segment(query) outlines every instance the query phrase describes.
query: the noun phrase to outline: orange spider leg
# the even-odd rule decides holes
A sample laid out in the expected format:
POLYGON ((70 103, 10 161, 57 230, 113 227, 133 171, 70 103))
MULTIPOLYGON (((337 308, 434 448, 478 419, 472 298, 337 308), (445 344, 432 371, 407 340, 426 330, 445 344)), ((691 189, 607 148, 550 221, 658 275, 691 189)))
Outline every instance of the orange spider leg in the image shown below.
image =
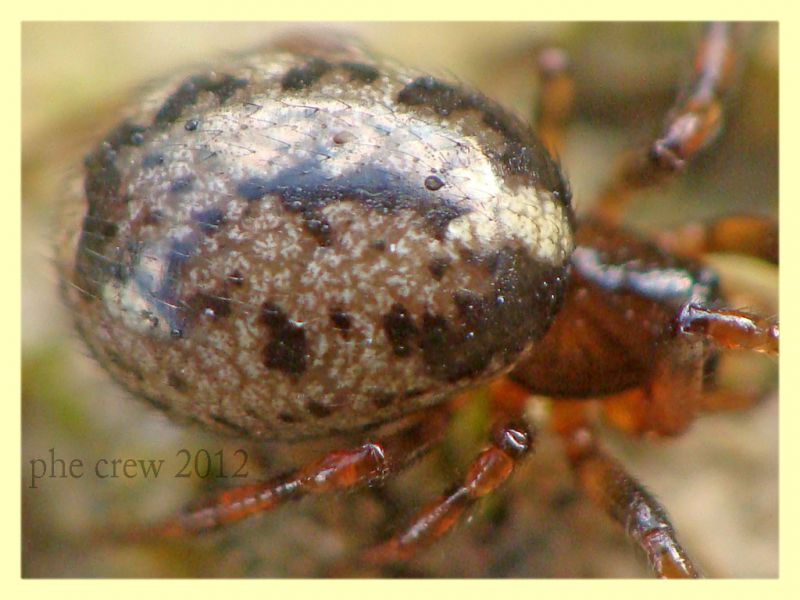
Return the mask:
POLYGON ((259 513, 272 510, 289 501, 308 495, 350 489, 382 480, 389 475, 398 472, 440 442, 449 420, 449 411, 438 407, 421 414, 414 424, 396 433, 371 441, 366 442, 355 448, 330 452, 318 461, 283 475, 261 482, 225 490, 206 499, 203 504, 165 522, 144 530, 126 532, 123 537, 131 541, 165 538, 196 534, 245 519, 259 513))
POLYGON ((531 433, 519 417, 522 405, 511 399, 501 406, 495 407, 498 413, 492 431, 492 441, 471 464, 462 482, 447 493, 422 508, 412 519, 408 526, 388 540, 366 551, 362 558, 367 562, 375 564, 406 561, 447 533, 479 499, 493 492, 509 478, 518 462, 531 448, 533 439, 531 433))
POLYGON ((635 151, 624 157, 614 177, 601 194, 595 207, 596 214, 610 224, 618 223, 634 191, 661 183, 684 168, 687 162, 701 150, 715 140, 721 128, 722 112, 721 98, 731 79, 734 54, 730 23, 713 23, 708 25, 696 56, 694 75, 689 84, 679 96, 673 109, 669 112, 662 134, 645 152, 635 151))
POLYGON ((655 234, 658 245, 668 252, 696 259, 707 253, 720 252, 730 252, 761 259, 778 265, 778 224, 775 218, 755 215, 736 215, 721 217, 706 223, 692 223, 673 230, 659 232, 655 234))
POLYGON ((702 576, 677 539, 674 529, 665 510, 653 496, 611 456, 604 450, 586 419, 587 404, 582 401, 558 401, 553 406, 553 425, 564 441, 566 453, 581 489, 593 502, 624 528, 627 535, 643 550, 654 573, 660 578, 696 578, 702 576))
POLYGON ((537 135, 552 154, 557 155, 562 142, 564 128, 572 108, 574 97, 574 85, 569 58, 565 51, 554 47, 549 47, 540 51, 537 56, 538 75, 541 86, 536 113, 535 124, 537 135))
POLYGON ((606 418, 617 427, 630 433, 656 433, 660 435, 675 435, 684 431, 700 411, 730 409, 752 405, 758 398, 757 394, 728 390, 706 389, 705 372, 706 351, 703 340, 711 341, 715 346, 725 349, 743 349, 770 354, 778 354, 779 327, 774 319, 757 317, 738 310, 710 308, 687 302, 676 317, 678 332, 675 339, 665 346, 659 354, 651 376, 643 387, 616 395, 604 401, 603 408, 606 418))
POLYGON ((681 332, 701 334, 706 337, 712 339, 717 346, 726 349, 745 349, 773 355, 779 354, 779 325, 776 319, 761 317, 737 310, 729 309, 716 309, 690 303, 683 307, 678 317, 678 322, 681 332))
POLYGON ((699 413, 707 413, 740 410, 751 407, 765 397, 760 391, 723 388, 706 389, 690 398, 690 402, 686 402, 681 398, 672 397, 676 402, 676 408, 669 404, 669 397, 665 396, 665 402, 654 402, 651 394, 648 389, 637 388, 605 397, 600 405, 605 423, 631 435, 654 434, 661 436, 677 435, 686 429, 699 413))
MULTIPOLYGON (((740 215, 720 218, 706 224, 691 224, 676 230, 661 233, 657 235, 659 245, 667 251, 697 259, 710 252, 728 252, 757 258, 778 264, 778 223, 771 217, 740 215)), ((678 317, 678 326, 681 332, 699 334, 711 339, 717 347, 725 349, 743 349, 774 355, 779 351, 779 326, 776 318, 769 318, 733 309, 714 309, 689 303, 683 307, 678 317)), ((697 408, 710 412, 724 410, 736 410, 753 405, 764 396, 757 390, 721 389, 711 386, 704 390, 697 408)), ((607 413, 620 414, 619 406, 626 404, 630 410, 631 402, 613 400, 607 406, 607 413)))

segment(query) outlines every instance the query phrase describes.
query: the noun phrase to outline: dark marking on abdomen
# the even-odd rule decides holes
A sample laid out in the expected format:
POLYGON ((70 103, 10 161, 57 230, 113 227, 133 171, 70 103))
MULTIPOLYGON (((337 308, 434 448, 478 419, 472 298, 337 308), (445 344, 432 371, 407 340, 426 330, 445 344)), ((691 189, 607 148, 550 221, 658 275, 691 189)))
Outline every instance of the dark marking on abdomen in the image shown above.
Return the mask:
POLYGON ((572 194, 557 162, 552 159, 543 145, 524 122, 507 112, 499 105, 477 92, 468 92, 461 88, 441 81, 431 76, 421 76, 405 86, 397 95, 397 101, 407 106, 426 107, 438 115, 448 117, 454 112, 477 111, 480 115, 483 123, 503 137, 503 142, 487 148, 487 154, 501 174, 523 176, 531 185, 549 192, 566 206, 570 204, 572 194))
POLYGON ((270 178, 257 175, 246 178, 238 183, 236 189, 239 196, 250 202, 261 200, 269 194, 278 195, 286 211, 303 214, 305 226, 312 235, 329 237, 333 232, 323 226, 320 214, 325 207, 337 202, 348 201, 358 202, 366 208, 387 214, 400 210, 413 210, 424 218, 432 229, 431 234, 437 239, 442 239, 449 223, 469 211, 467 207, 458 205, 455 200, 426 190, 420 182, 409 181, 406 174, 390 171, 381 166, 367 165, 332 179, 320 160, 312 159, 287 169, 270 178))
POLYGON ((350 80, 355 82, 370 83, 374 82, 378 78, 380 74, 377 68, 371 65, 362 63, 344 62, 339 65, 350 74, 350 80))
POLYGON ((186 192, 190 190, 195 179, 194 175, 190 174, 185 176, 179 177, 173 180, 170 184, 169 189, 170 193, 178 194, 186 192))
POLYGON ((230 74, 214 75, 201 75, 190 77, 163 103, 156 115, 154 121, 154 126, 162 126, 178 121, 185 109, 195 104, 200 94, 205 91, 215 94, 221 106, 235 93, 237 89, 245 88, 249 82, 244 79, 237 78, 230 74))
POLYGON ((309 400, 306 404, 306 408, 314 417, 319 418, 323 418, 331 415, 333 411, 332 408, 319 402, 313 400, 309 400))
POLYGON ((115 269, 115 262, 105 255, 108 245, 118 232, 116 224, 125 218, 126 199, 121 192, 122 175, 117 164, 119 150, 124 146, 140 145, 143 141, 146 127, 128 122, 123 122, 106 137, 84 160, 86 171, 84 190, 88 204, 77 249, 75 268, 75 283, 85 301, 99 297, 100 286, 112 275, 115 269))
POLYGON ((406 357, 410 355, 413 349, 413 344, 417 333, 417 329, 413 322, 412 317, 404 307, 399 304, 394 304, 391 309, 383 318, 384 329, 392 347, 394 354, 399 357, 406 357))
POLYGON ((438 258, 433 258, 428 264, 428 268, 431 274, 436 281, 440 281, 441 280, 450 264, 450 259, 446 257, 440 257, 438 258))
POLYGON ((328 314, 333 325, 341 334, 346 340, 349 336, 349 332, 352 325, 352 319, 349 314, 339 309, 332 309, 328 314))
POLYGON ((225 222, 224 212, 217 208, 211 208, 199 212, 193 213, 193 217, 205 235, 211 236, 218 232, 220 228, 225 222))
POLYGON ((332 68, 331 64, 322 59, 314 58, 301 67, 294 67, 287 72, 282 79, 281 84, 283 90, 301 90, 310 87, 315 83, 332 68))
POLYGON ((267 301, 263 306, 260 321, 270 329, 270 339, 264 348, 263 355, 264 364, 269 369, 277 369, 287 374, 296 376, 301 374, 305 371, 307 364, 307 348, 305 332, 302 326, 291 322, 279 306, 267 301))

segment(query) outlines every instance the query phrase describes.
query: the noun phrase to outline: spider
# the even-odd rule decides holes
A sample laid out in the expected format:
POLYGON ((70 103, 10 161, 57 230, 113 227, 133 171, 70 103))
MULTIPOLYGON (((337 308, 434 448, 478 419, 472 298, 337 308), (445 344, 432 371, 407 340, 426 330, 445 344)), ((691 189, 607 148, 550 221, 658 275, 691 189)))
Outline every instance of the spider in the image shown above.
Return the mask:
MULTIPOLYGON (((499 465, 497 474, 487 473, 486 489, 481 489, 480 496, 501 484, 532 442, 530 428, 519 416, 530 392, 559 396, 587 396, 596 389, 597 382, 585 383, 585 376, 569 378, 570 373, 559 373, 553 384, 547 384, 548 377, 536 371, 536 358, 516 367, 508 379, 496 380, 489 388, 493 410, 499 419, 494 431, 493 442, 467 472, 466 487, 462 486, 418 514, 407 529, 381 546, 365 551, 362 557, 366 562, 381 563, 407 559, 449 529, 452 523, 449 517, 466 509, 479 496, 470 492, 478 473, 482 472, 478 465, 499 465), (579 386, 561 394, 547 385, 559 386, 566 383, 579 386), (442 506, 448 507, 452 514, 442 515, 442 506), (522 392, 520 384, 529 388, 522 392), (578 388, 588 385, 589 390, 578 388)), ((393 451, 411 455, 415 449, 426 449, 442 436, 456 401, 434 407, 420 422, 413 422, 405 429, 374 438, 367 444, 333 454, 298 473, 318 473, 328 469, 332 477, 315 477, 313 485, 309 479, 292 493, 335 487, 348 488, 355 484, 374 482, 387 476, 387 472, 404 465, 406 459, 395 462, 393 451), (354 462, 355 468, 340 475, 333 474, 347 461, 354 462), (368 464, 381 455, 388 461, 377 467, 368 464)), ((590 402, 553 401, 551 420, 563 437, 577 475, 588 493, 608 510, 617 510, 591 484, 592 478, 610 465, 599 446, 595 446, 593 429, 589 426, 584 413, 598 405, 590 402)), ((687 426, 694 405, 685 406, 679 411, 664 409, 663 403, 654 402, 656 409, 665 413, 656 417, 642 408, 642 398, 629 397, 604 404, 613 423, 639 433, 647 431, 663 434, 677 433, 687 426)), ((573 256, 573 268, 587 278, 615 275, 614 269, 606 269, 597 256, 586 252, 597 246, 592 236, 597 229, 612 225, 614 230, 599 237, 613 240, 615 235, 628 236, 618 232, 618 214, 610 207, 623 196, 630 184, 620 187, 618 178, 615 188, 601 200, 596 210, 603 220, 601 224, 594 226, 585 221, 578 234, 578 251, 573 256)), ((240 510, 237 505, 255 493, 263 495, 277 490, 275 479, 237 492, 225 491, 212 503, 216 508, 206 508, 169 523, 161 532, 188 529, 205 528, 207 515, 212 514, 211 521, 237 518, 250 510, 240 510)), ((642 542, 658 575, 695 575, 697 571, 673 536, 667 522, 660 522, 659 546, 648 546, 648 536, 642 542)), ((558 146, 560 118, 556 115, 565 105, 563 95, 568 92, 570 82, 564 73, 557 69, 552 78, 545 78, 542 107, 554 106, 554 112, 543 110, 538 129, 552 150, 558 146)), ((598 377, 600 383, 607 386, 602 392, 619 391, 652 376, 647 369, 647 360, 644 367, 638 366, 638 372, 627 363, 598 377)), ((555 338, 570 311, 578 311, 571 302, 586 292, 568 292, 565 303, 544 343, 555 338)), ((704 57, 701 51, 700 72, 704 75, 695 86, 703 88, 705 81, 719 69, 714 57, 704 57)), ((621 237, 621 243, 638 257, 653 251, 643 242, 639 247, 633 238, 621 237)), ((756 322, 756 331, 766 330, 765 342, 755 343, 760 349, 778 349, 769 345, 771 322, 756 322)), ((726 36, 712 29, 708 35, 711 47, 725 44, 726 36)), ((641 183, 649 185, 667 172, 663 167, 649 174, 641 183)), ((639 499, 660 517, 658 504, 647 495, 640 495, 639 499)), ((694 364, 709 364, 706 353, 693 347, 694 364)), ((663 237, 659 242, 679 252, 686 246, 676 246, 672 238, 663 237)), ((762 220, 747 220, 745 230, 763 226, 762 220)), ((632 479, 625 479, 626 484, 639 495, 640 491, 632 479)), ((676 378, 684 369, 674 369, 669 377, 676 378)), ((684 352, 669 360, 685 361, 684 352)), ((712 100, 716 103, 718 94, 714 85, 712 100)), ((582 319, 573 312, 571 322, 582 319)), ((736 313, 736 318, 749 319, 746 315, 736 313)), ((624 283, 615 285, 633 285, 623 277, 624 283)), ((703 144, 711 134, 701 136, 703 144)), ((678 102, 676 110, 680 114, 682 105, 678 102)), ((614 282, 594 282, 614 286, 614 282)), ((645 342, 643 348, 650 349, 650 344, 645 342)), ((653 357, 653 364, 662 364, 653 357)), ((694 147, 687 154, 694 155, 694 147)), ((679 238, 687 232, 679 231, 679 238)), ((692 315, 687 307, 687 318, 692 315)), ((570 347, 562 344, 556 348, 570 347)), ((614 469, 621 468, 614 462, 614 469)))

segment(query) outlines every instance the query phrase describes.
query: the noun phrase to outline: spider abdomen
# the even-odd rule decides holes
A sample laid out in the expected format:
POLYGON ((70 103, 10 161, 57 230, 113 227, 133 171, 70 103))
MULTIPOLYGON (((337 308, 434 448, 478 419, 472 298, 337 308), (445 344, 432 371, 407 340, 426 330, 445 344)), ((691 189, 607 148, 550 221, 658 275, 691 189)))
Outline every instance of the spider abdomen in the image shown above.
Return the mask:
POLYGON ((70 239, 59 248, 65 295, 84 338, 99 361, 127 388, 174 413, 212 426, 261 438, 294 438, 357 429, 416 410, 506 370, 544 334, 559 306, 573 242, 569 192, 556 165, 526 126, 478 93, 378 62, 349 46, 264 51, 219 69, 173 80, 155 89, 86 157, 80 226, 67 220, 62 226, 70 239))

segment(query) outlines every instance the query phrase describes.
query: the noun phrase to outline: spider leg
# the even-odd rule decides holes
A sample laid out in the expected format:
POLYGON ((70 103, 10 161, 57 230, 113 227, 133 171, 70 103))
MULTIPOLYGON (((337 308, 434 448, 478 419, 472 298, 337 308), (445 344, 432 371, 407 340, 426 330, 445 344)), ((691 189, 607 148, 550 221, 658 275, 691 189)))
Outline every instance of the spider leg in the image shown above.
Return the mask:
POLYGON ((715 389, 704 390, 689 397, 669 396, 665 395, 655 400, 649 389, 635 389, 602 398, 601 408, 605 422, 615 428, 630 434, 639 435, 647 433, 663 436, 673 436, 685 431, 699 413, 705 413, 740 410, 753 406, 765 397, 763 393, 757 390, 742 390, 725 388, 715 389))
POLYGON ((723 115, 721 97, 731 81, 734 61, 734 47, 730 23, 713 23, 708 25, 695 57, 694 74, 688 85, 679 95, 674 106, 670 111, 661 134, 645 151, 634 151, 623 157, 615 175, 600 196, 594 209, 597 215, 611 225, 619 223, 624 210, 634 191, 659 184, 684 169, 687 163, 701 150, 714 141, 720 132, 723 115))
POLYGON ((564 441, 567 457, 581 489, 593 502, 624 528, 628 536, 643 550, 654 573, 660 578, 696 578, 702 576, 677 539, 674 529, 664 508, 623 466, 605 451, 584 416, 588 405, 584 402, 558 401, 553 408, 553 425, 564 441))
POLYGON ((493 492, 508 479, 520 459, 531 449, 533 437, 517 410, 508 413, 508 406, 499 411, 492 429, 491 444, 482 451, 469 467, 462 482, 446 493, 421 509, 404 529, 388 540, 366 551, 363 555, 363 561, 374 564, 382 564, 409 560, 419 551, 443 536, 463 517, 467 510, 481 498, 493 492))
POLYGON ((658 245, 668 252, 699 260, 705 253, 722 252, 730 252, 761 259, 777 265, 779 260, 778 253, 778 223, 774 218, 754 215, 737 215, 723 217, 704 223, 692 223, 673 230, 658 232, 655 236, 658 245))
POLYGON ((677 320, 681 333, 700 334, 712 340, 719 347, 727 349, 743 349, 775 355, 779 352, 779 325, 776 319, 757 316, 739 310, 720 308, 710 308, 698 304, 688 303, 682 307, 677 320))
POLYGON ((638 413, 631 411, 627 418, 637 417, 639 432, 654 432, 660 435, 676 435, 686 430, 696 417, 703 391, 704 368, 706 353, 702 339, 698 336, 678 336, 670 342, 658 353, 649 381, 642 388, 645 400, 638 413))
POLYGON ((349 449, 333 451, 317 461, 283 475, 249 485, 227 489, 204 500, 202 504, 192 508, 173 518, 149 528, 125 532, 121 537, 129 541, 169 538, 196 534, 240 521, 256 514, 272 510, 287 502, 303 496, 350 489, 379 481, 399 471, 440 442, 449 420, 449 412, 441 407, 423 412, 414 423, 399 431, 349 449))
POLYGON ((777 355, 779 334, 777 321, 748 314, 739 310, 710 308, 687 302, 676 317, 678 332, 658 353, 649 378, 641 388, 616 395, 604 401, 603 408, 606 418, 618 428, 631 433, 655 433, 659 435, 675 435, 685 431, 700 411, 712 411, 749 406, 755 403, 760 395, 754 392, 709 388, 706 380, 707 340, 722 349, 743 349, 777 355))
MULTIPOLYGON (((695 259, 700 259, 704 254, 712 252, 731 252, 778 264, 778 223, 772 218, 752 215, 724 217, 705 224, 691 224, 676 230, 657 234, 657 242, 662 249, 695 259)), ((677 319, 678 328, 681 334, 699 334, 713 341, 716 346, 723 349, 741 349, 776 355, 779 349, 779 327, 777 318, 769 318, 729 308, 712 308, 687 302, 681 309, 677 319)), ((764 397, 763 390, 719 388, 709 378, 697 403, 697 408, 707 412, 739 409, 751 406, 764 397)), ((606 404, 606 412, 620 414, 618 401, 612 401, 606 404)), ((631 411, 631 402, 623 400, 621 404, 631 411)))
POLYGON ((557 155, 562 143, 564 128, 573 104, 574 96, 574 85, 569 57, 564 50, 554 47, 548 47, 539 51, 536 58, 540 91, 535 112, 535 127, 538 136, 550 152, 557 155))

